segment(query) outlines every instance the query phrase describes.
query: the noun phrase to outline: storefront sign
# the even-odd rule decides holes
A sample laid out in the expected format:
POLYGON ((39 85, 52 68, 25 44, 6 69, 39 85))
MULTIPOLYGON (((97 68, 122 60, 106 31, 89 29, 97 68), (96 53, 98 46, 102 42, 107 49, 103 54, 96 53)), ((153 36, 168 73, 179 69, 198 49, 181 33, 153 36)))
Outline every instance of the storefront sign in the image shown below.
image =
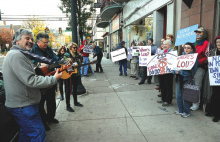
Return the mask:
POLYGON ((209 67, 209 76, 210 86, 220 86, 220 56, 215 56, 213 57, 208 57, 209 67))
POLYGON ((177 51, 173 51, 173 52, 164 53, 160 55, 157 55, 151 56, 149 60, 148 59, 147 70, 147 75, 150 76, 162 74, 165 74, 172 73, 172 72, 171 68, 172 70, 173 64, 176 62, 174 62, 177 58, 177 51))
POLYGON ((196 33, 194 32, 197 28, 198 30, 198 24, 182 29, 178 30, 176 39, 175 46, 177 46, 187 43, 185 42, 189 42, 194 43, 196 40, 196 33))
POLYGON ((177 57, 177 61, 176 59, 173 67, 172 70, 191 70, 193 67, 196 61, 198 53, 193 53, 195 54, 182 55, 177 57))
POLYGON ((138 56, 139 54, 139 47, 137 46, 133 46, 132 49, 132 56, 138 56))
POLYGON ((86 53, 92 53, 93 51, 93 46, 89 45, 84 45, 85 49, 83 49, 83 52, 86 53))
POLYGON ((113 32, 119 29, 119 15, 117 15, 112 22, 112 32, 113 32))
POLYGON ((111 56, 112 62, 114 62, 122 60, 127 58, 126 53, 124 48, 120 49, 119 49, 115 51, 111 52, 111 56))
POLYGON ((128 47, 127 51, 128 49, 128 54, 127 59, 130 60, 132 59, 132 47, 128 47))
POLYGON ((140 55, 139 58, 139 66, 147 66, 147 63, 151 56, 151 46, 141 46, 137 47, 139 50, 140 55))

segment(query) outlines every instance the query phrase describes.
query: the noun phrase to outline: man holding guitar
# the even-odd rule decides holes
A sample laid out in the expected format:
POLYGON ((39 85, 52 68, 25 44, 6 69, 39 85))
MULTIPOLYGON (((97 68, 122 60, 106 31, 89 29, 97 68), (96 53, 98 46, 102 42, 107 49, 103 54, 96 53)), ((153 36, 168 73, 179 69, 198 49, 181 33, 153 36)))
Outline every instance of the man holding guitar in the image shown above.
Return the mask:
MULTIPOLYGON (((45 94, 44 96, 43 94, 39 105, 39 111, 43 122, 46 130, 50 130, 50 129, 46 122, 57 123, 59 123, 59 121, 53 117, 55 117, 56 107, 55 94, 55 89, 56 85, 51 88, 49 88, 45 94), (47 110, 47 115, 44 108, 44 106, 45 102, 46 100, 47 110)), ((49 37, 48 34, 44 33, 39 33, 36 37, 36 43, 35 43, 33 48, 31 51, 32 53, 52 59, 54 62, 58 62, 59 61, 59 57, 55 55, 55 54, 52 50, 48 45, 49 41, 49 37)), ((33 63, 36 65, 44 66, 48 66, 48 63, 46 62, 41 62, 43 61, 37 58, 34 58, 33 63)))
POLYGON ((63 74, 61 72, 59 75, 58 70, 54 76, 49 76, 45 77, 36 75, 34 68, 35 66, 30 60, 28 55, 23 53, 23 51, 26 52, 30 51, 33 47, 33 34, 31 31, 24 29, 19 29, 15 34, 13 40, 13 46, 6 56, 4 60, 3 67, 3 75, 6 94, 6 101, 5 105, 16 121, 20 127, 20 132, 19 141, 33 141, 44 142, 46 137, 45 129, 43 124, 39 112, 38 107, 39 101, 40 103, 41 95, 40 88, 46 88, 56 84, 63 74))

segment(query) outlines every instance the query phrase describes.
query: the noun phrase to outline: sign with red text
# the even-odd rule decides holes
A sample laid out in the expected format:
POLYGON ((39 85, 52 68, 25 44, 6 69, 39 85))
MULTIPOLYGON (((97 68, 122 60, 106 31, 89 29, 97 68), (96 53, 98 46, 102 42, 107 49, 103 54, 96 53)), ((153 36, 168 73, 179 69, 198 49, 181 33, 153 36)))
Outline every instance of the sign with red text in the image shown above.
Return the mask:
POLYGON ((149 60, 148 59, 147 68, 147 76, 160 75, 165 74, 172 73, 172 68, 174 63, 175 65, 175 60, 177 60, 177 51, 173 51, 171 52, 163 53, 159 55, 157 55, 151 56, 149 60))
POLYGON ((209 74, 209 78, 210 86, 220 86, 220 56, 214 56, 212 57, 208 57, 209 69, 208 68, 209 74))
POLYGON ((151 46, 140 46, 136 48, 139 49, 139 55, 140 53, 139 60, 139 66, 147 66, 147 60, 148 62, 150 55, 151 57, 151 46))
POLYGON ((112 62, 114 62, 122 60, 127 58, 125 50, 125 48, 120 48, 122 49, 119 49, 115 51, 111 52, 111 56, 112 62))
POLYGON ((176 61, 175 62, 174 66, 173 66, 172 70, 191 70, 193 67, 196 61, 198 53, 193 53, 195 54, 191 54, 178 56, 176 61))

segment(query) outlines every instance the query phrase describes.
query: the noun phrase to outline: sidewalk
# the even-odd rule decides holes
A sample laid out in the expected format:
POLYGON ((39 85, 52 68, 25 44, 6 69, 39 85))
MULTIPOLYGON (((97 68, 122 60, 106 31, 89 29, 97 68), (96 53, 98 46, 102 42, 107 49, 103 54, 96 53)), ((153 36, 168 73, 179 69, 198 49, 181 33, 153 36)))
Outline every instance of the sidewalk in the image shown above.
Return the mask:
MULTIPOLYGON (((82 108, 71 105, 76 112, 71 113, 65 110, 66 108, 65 100, 60 102, 57 109, 56 118, 61 122, 58 124, 50 124, 51 130, 47 134, 46 142, 186 142, 220 142, 220 123, 213 123, 211 117, 206 117, 201 110, 192 112, 190 118, 183 118, 179 115, 175 115, 174 112, 177 108, 176 99, 173 100, 173 105, 166 108, 155 102, 161 98, 157 98, 158 93, 155 89, 155 84, 147 85, 149 84, 138 85, 139 80, 136 81, 128 76, 119 76, 118 65, 111 62, 110 60, 103 57, 102 64, 105 73, 98 73, 92 74, 88 77, 83 77, 82 81, 88 92, 88 95, 78 96, 78 101, 84 105, 82 108)), ((71 104, 73 104, 73 99, 71 99, 71 104)), ((96 68, 94 64, 92 68, 96 68)), ((131 72, 128 69, 128 74, 131 72)))

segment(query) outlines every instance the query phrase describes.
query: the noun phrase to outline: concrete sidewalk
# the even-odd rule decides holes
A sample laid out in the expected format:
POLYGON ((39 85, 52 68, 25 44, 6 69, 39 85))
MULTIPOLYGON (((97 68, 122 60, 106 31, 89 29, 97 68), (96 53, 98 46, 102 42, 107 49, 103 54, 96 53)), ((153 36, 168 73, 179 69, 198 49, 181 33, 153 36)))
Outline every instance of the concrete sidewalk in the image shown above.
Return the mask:
MULTIPOLYGON (((46 142, 186 142, 220 142, 220 123, 213 123, 211 117, 206 117, 201 110, 192 112, 190 118, 183 118, 179 115, 175 115, 173 111, 177 110, 177 105, 174 97, 173 104, 165 109, 162 105, 155 102, 161 99, 157 97, 158 93, 155 89, 155 84, 148 85, 148 84, 139 85, 137 84, 140 80, 134 80, 128 76, 119 76, 118 65, 103 57, 102 64, 105 73, 100 73, 90 74, 90 76, 82 78, 83 83, 89 93, 88 95, 78 96, 79 103, 83 103, 84 107, 73 107, 73 99, 71 95, 71 105, 76 112, 71 113, 65 110, 66 108, 65 100, 60 102, 57 110, 56 117, 60 122, 59 124, 50 124, 51 130, 47 134, 46 142)), ((128 70, 128 75, 130 71, 128 70)))

